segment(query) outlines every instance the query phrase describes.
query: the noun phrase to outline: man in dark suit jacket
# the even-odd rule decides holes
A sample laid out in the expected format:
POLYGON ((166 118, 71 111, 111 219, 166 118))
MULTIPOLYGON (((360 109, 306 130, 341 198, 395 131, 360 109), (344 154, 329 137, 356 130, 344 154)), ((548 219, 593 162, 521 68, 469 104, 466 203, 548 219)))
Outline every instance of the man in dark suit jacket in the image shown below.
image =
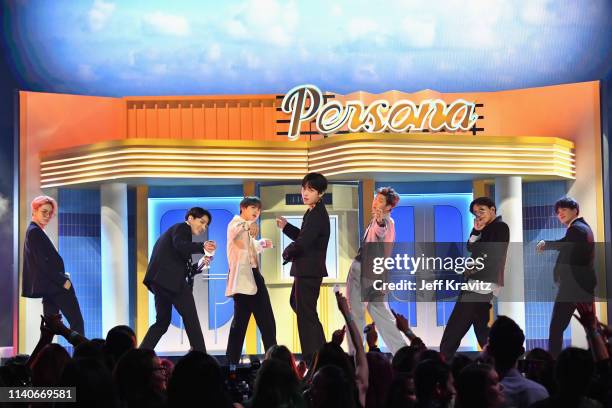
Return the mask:
POLYGON ((211 214, 207 211, 199 207, 193 207, 185 214, 185 222, 178 223, 172 226, 159 237, 153 249, 145 277, 143 282, 155 296, 156 322, 150 327, 139 348, 154 349, 159 340, 169 327, 171 320, 172 305, 182 317, 191 347, 195 350, 206 352, 205 344, 192 292, 192 286, 188 282, 187 275, 192 255, 208 251, 212 252, 217 247, 213 241, 208 241, 203 244, 198 242, 192 242, 192 235, 199 235, 207 228, 212 219, 211 214))
POLYGON ((304 204, 309 207, 303 218, 302 224, 300 229, 288 223, 284 217, 277 217, 277 226, 282 229, 283 233, 294 241, 282 252, 285 263, 292 262, 290 273, 294 278, 290 299, 291 306, 297 316, 298 328, 303 357, 309 362, 313 354, 323 346, 325 342, 324 332, 316 310, 321 285, 323 277, 327 276, 326 263, 326 255, 330 232, 329 216, 322 200, 323 195, 327 187, 327 179, 319 173, 309 173, 303 178, 301 193, 304 204))
POLYGON ((489 330, 488 324, 491 302, 498 293, 503 283, 506 256, 510 235, 509 227, 496 213, 495 203, 489 197, 478 197, 470 205, 470 212, 476 216, 474 226, 467 244, 467 248, 470 252, 473 259, 482 258, 484 267, 479 270, 475 269, 464 274, 468 281, 478 281, 486 283, 482 289, 468 290, 462 290, 451 314, 444 330, 440 345, 440 351, 448 361, 453 357, 459 346, 462 339, 473 324, 479 346, 483 347, 487 342, 489 330))
POLYGON ((54 315, 60 312, 65 316, 72 330, 84 335, 84 322, 76 294, 72 283, 65 273, 63 260, 49 238, 43 230, 57 211, 57 203, 53 198, 46 196, 38 196, 31 202, 32 220, 26 232, 24 246, 22 284, 22 296, 32 298, 42 298, 44 316, 54 315))
POLYGON ((560 222, 568 227, 564 238, 554 241, 539 241, 535 249, 539 252, 546 250, 555 250, 559 252, 554 269, 554 280, 559 288, 553 309, 549 332, 549 352, 556 358, 561 351, 563 332, 567 327, 576 308, 576 302, 592 303, 596 281, 594 266, 594 238, 592 230, 583 218, 579 216, 579 205, 573 198, 565 197, 555 202, 555 211, 560 222))

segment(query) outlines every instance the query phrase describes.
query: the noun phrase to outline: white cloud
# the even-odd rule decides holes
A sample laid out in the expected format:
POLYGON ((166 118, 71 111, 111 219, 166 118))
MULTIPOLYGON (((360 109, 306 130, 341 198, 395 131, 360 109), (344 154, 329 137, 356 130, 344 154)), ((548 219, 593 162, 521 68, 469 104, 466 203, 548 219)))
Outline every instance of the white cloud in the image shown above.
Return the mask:
POLYGON ((261 59, 255 54, 249 51, 242 51, 242 56, 245 61, 247 67, 251 69, 256 69, 260 67, 261 65, 261 59))
POLYGON ((164 75, 168 72, 168 68, 167 64, 159 63, 161 64, 155 64, 152 66, 151 67, 151 73, 155 75, 164 75))
POLYGON ((403 19, 402 24, 402 29, 406 35, 405 40, 408 44, 410 46, 418 48, 428 48, 433 46, 434 44, 436 33, 436 22, 435 18, 427 16, 410 16, 403 19))
POLYGON ((227 30, 229 35, 235 38, 240 39, 245 38, 247 35, 247 30, 243 23, 240 21, 235 19, 231 19, 227 24, 227 30))
POLYGON ((379 76, 377 72, 376 73, 376 68, 374 64, 363 64, 365 65, 360 65, 356 67, 353 73, 353 77, 356 81, 364 83, 373 83, 379 80, 379 76))
POLYGON ((335 17, 338 17, 342 15, 343 13, 343 12, 342 8, 338 5, 334 5, 331 9, 331 15, 335 17))
POLYGON ((544 24, 553 22, 555 18, 554 14, 549 11, 549 0, 530 0, 524 4, 524 6, 521 11, 521 17, 524 22, 536 25, 544 24))
POLYGON ((372 20, 365 18, 354 18, 348 21, 347 27, 349 34, 354 38, 358 37, 362 37, 370 35, 379 33, 380 31, 378 24, 372 20))
POLYGON ((89 26, 92 31, 98 31, 104 28, 106 24, 112 15, 115 9, 115 4, 111 3, 104 2, 103 0, 96 0, 91 8, 88 13, 89 26))
POLYGON ((207 60, 211 62, 217 61, 220 60, 221 56, 221 48, 219 44, 217 43, 213 43, 209 48, 207 52, 207 60))
POLYGON ((188 20, 182 16, 168 14, 157 11, 153 13, 146 14, 142 19, 146 26, 159 33, 163 34, 179 36, 186 36, 190 32, 188 20))
POLYGON ((2 195, 0 195, 0 220, 3 220, 4 216, 9 212, 9 200, 5 197, 2 195))
POLYGON ((77 76, 81 79, 85 81, 94 81, 99 78, 98 77, 94 71, 92 66, 88 64, 79 64, 79 65, 77 69, 77 76))
POLYGON ((249 38, 261 43, 271 44, 276 46, 287 47, 295 42, 295 33, 298 28, 299 14, 295 1, 283 2, 276 0, 248 0, 237 7, 236 7, 232 17, 226 25, 226 32, 233 38, 243 40, 241 39, 249 38))

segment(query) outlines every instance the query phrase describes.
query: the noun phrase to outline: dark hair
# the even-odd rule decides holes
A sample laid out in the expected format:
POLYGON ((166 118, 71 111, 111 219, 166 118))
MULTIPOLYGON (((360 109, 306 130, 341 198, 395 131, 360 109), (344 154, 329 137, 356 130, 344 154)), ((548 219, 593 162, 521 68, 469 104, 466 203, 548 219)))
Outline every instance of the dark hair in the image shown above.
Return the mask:
POLYGON ((404 346, 395 353, 392 359, 392 367, 396 373, 412 373, 417 363, 417 360, 421 352, 417 347, 411 346, 404 346))
POLYGON ((416 391, 417 400, 422 403, 428 402, 433 400, 435 388, 436 388, 437 383, 444 387, 449 380, 451 373, 450 367, 442 361, 429 359, 422 361, 416 366, 414 378, 416 391))
POLYGON ((493 324, 490 329, 487 348, 495 360, 495 364, 498 370, 504 371, 513 367, 517 360, 524 352, 523 344, 525 340, 525 336, 523 331, 514 320, 506 316, 500 315, 493 324))
POLYGON ((256 196, 246 196, 241 200, 240 204, 240 208, 242 212, 242 208, 246 208, 250 206, 254 206, 260 209, 261 209, 262 204, 260 198, 256 196))
POLYGON ((556 385, 554 377, 554 360, 551 354, 547 351, 541 348, 534 348, 527 353, 525 357, 526 370, 525 371, 525 377, 542 385, 547 389, 550 395, 554 395, 556 392, 556 385))
POLYGON ((479 363, 472 363, 463 369, 457 379, 455 380, 457 393, 455 406, 459 408, 487 408, 487 399, 486 395, 489 379, 488 377, 490 372, 495 371, 491 365, 479 363))
POLYGON ((129 350, 136 348, 136 335, 131 327, 124 325, 119 325, 110 329, 106 336, 105 349, 106 352, 113 357, 115 363, 129 350))
POLYGON ((146 402, 163 401, 163 396, 156 390, 154 382, 154 360, 156 356, 154 350, 144 349, 132 349, 127 352, 120 358, 115 367, 113 374, 113 378, 118 390, 119 398, 129 406, 142 406, 146 402))
POLYGON ((31 371, 32 375, 31 378, 33 386, 40 386, 48 387, 57 386, 62 372, 65 366, 69 363, 71 359, 67 351, 61 345, 52 343, 43 347, 32 363, 31 371))
POLYGON ((257 373, 254 385, 251 408, 286 407, 300 407, 305 405, 301 394, 299 390, 299 381, 292 373, 290 367, 283 361, 272 358, 264 361, 257 373))
POLYGON ((594 373, 594 364, 592 355, 589 351, 574 347, 570 347, 563 350, 559 355, 557 359, 555 371, 555 376, 560 394, 576 396, 581 395, 585 395, 591 382, 592 377, 594 373))
POLYGON ((286 346, 282 345, 273 345, 266 351, 265 356, 265 360, 272 359, 277 360, 282 362, 288 366, 291 370, 296 379, 299 381, 302 379, 297 369, 294 355, 291 352, 286 346))
POLYGON ((202 218, 203 216, 207 216, 209 220, 208 224, 209 226, 212 222, 212 216, 210 212, 200 207, 194 207, 189 209, 185 215, 185 220, 186 220, 191 216, 194 218, 202 218))
POLYGON ((496 208, 495 202, 490 198, 488 197, 479 197, 475 199, 470 203, 469 209, 472 214, 474 214, 474 209, 473 211, 474 206, 478 205, 479 206, 485 206, 489 208, 496 208))
POLYGON ((76 387, 78 398, 77 405, 73 402, 60 403, 55 406, 62 407, 74 407, 109 408, 118 407, 119 403, 115 385, 113 384, 111 372, 104 364, 95 359, 84 358, 86 359, 77 359, 68 363, 63 371, 59 385, 65 387, 76 387))
POLYGON ((339 367, 334 365, 326 365, 317 371, 313 378, 308 394, 312 400, 312 406, 319 408, 333 408, 340 407, 349 408, 356 407, 355 391, 356 387, 353 379, 347 377, 345 371, 339 367))
POLYGON ((399 203, 400 199, 400 197, 395 190, 391 187, 381 187, 376 190, 376 193, 385 196, 386 201, 386 205, 390 205, 392 209, 393 208, 399 203))
POLYGON ((322 193, 326 191, 328 185, 328 181, 322 174, 313 172, 307 174, 302 181, 301 186, 305 188, 311 188, 315 190, 319 193, 322 193))
POLYGON ((215 358, 201 351, 190 351, 177 362, 175 366, 169 382, 167 391, 168 395, 168 407, 189 407, 202 406, 201 397, 206 396, 206 406, 211 408, 224 407, 231 408, 232 404, 230 398, 227 394, 221 369, 215 358))
POLYGON ((570 197, 567 197, 567 196, 562 198, 557 201, 556 202, 554 206, 555 213, 557 213, 560 207, 561 208, 566 208, 574 210, 575 209, 579 214, 579 205, 577 201, 570 197))
POLYGON ((393 370, 389 361, 385 354, 378 352, 368 352, 366 356, 368 364, 368 369, 369 373, 368 380, 368 386, 366 396, 366 406, 370 408, 383 407, 388 398, 390 388, 393 378, 393 370))

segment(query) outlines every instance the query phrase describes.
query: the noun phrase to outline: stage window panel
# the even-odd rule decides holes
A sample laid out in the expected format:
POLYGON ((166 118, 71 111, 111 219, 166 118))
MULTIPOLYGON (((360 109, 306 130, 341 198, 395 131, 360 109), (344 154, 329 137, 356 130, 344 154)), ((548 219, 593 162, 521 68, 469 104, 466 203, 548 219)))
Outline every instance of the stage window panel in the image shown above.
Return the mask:
MULTIPOLYGON (((392 256, 395 256, 397 251, 407 252, 409 256, 415 256, 415 210, 414 206, 397 206, 392 211, 391 216, 394 220, 396 233, 396 242, 403 244, 400 246, 395 246, 392 256)), ((414 291, 392 291, 389 295, 389 304, 390 308, 407 317, 409 321, 410 326, 417 327, 417 312, 416 295, 414 291)), ((402 273, 401 274, 391 273, 391 281, 398 282, 402 279, 413 281, 417 278, 413 275, 402 273)))
MULTIPOLYGON (((69 273, 75 288, 85 323, 86 337, 91 338, 103 338, 102 327, 101 269, 100 216, 100 195, 99 190, 76 189, 58 189, 58 201, 59 209, 58 216, 59 246, 58 250, 65 263, 65 270, 69 273)), ((64 339, 59 339, 60 343, 65 346, 70 346, 64 339)))
MULTIPOLYGON (((525 243, 524 258, 525 315, 526 323, 525 331, 526 337, 526 345, 528 350, 538 347, 548 349, 549 326, 552 313, 553 303, 557 290, 553 282, 551 265, 553 265, 558 254, 552 250, 539 254, 535 253, 534 246, 539 240, 554 240, 565 236, 566 228, 558 221, 554 212, 554 202, 567 194, 567 183, 563 181, 541 182, 523 183, 523 239, 525 243)), ((571 339, 571 329, 569 325, 564 334, 563 348, 569 346, 571 339)))
MULTIPOLYGON (((434 237, 436 244, 435 248, 436 252, 435 256, 443 258, 449 257, 454 258, 466 256, 464 241, 462 215, 461 210, 453 206, 447 205, 434 205, 434 237)), ((437 326, 445 326, 456 302, 444 300, 458 296, 459 290, 438 290, 436 293, 436 312, 437 326)), ((457 279, 457 274, 452 271, 436 271, 436 279, 457 279)))
MULTIPOLYGON (((326 267, 329 279, 337 279, 339 266, 338 263, 339 255, 338 232, 338 215, 329 215, 330 221, 330 234, 326 257, 326 267)), ((279 264, 283 264, 282 253, 287 246, 293 241, 284 234, 280 234, 282 251, 279 251, 279 264)), ((289 223, 299 228, 301 228, 303 216, 291 215, 284 216, 289 223)), ((290 272, 292 263, 291 262, 282 266, 281 275, 281 279, 291 279, 290 272)))

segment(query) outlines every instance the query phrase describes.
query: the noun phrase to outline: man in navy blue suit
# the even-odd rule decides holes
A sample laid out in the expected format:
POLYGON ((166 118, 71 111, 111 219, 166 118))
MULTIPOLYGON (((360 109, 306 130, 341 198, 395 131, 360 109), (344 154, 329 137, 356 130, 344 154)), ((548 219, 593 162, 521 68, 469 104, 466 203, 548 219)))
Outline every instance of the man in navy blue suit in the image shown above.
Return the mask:
POLYGON ((199 207, 193 207, 185 214, 185 221, 173 225, 160 236, 154 247, 144 280, 144 284, 155 296, 156 321, 149 329, 139 348, 154 349, 161 337, 167 330, 171 321, 172 305, 182 317, 191 347, 195 350, 206 352, 205 344, 192 292, 187 265, 191 263, 191 254, 200 254, 206 251, 213 252, 216 248, 214 241, 208 241, 204 243, 192 241, 192 236, 201 234, 210 224, 212 217, 208 211, 199 207))
POLYGON ((554 270, 554 280, 559 289, 554 304, 549 332, 549 352, 556 358, 561 351, 563 332, 567 327, 576 308, 576 302, 592 303, 596 284, 596 278, 594 268, 594 238, 592 230, 583 217, 579 217, 579 205, 573 198, 565 197, 555 202, 555 211, 559 221, 567 227, 565 236, 559 240, 547 241, 539 241, 536 247, 536 251, 553 250, 559 251, 554 270))
POLYGON ((46 196, 38 196, 31 202, 32 220, 26 232, 24 246, 22 284, 22 296, 32 298, 42 298, 44 316, 55 315, 61 312, 66 318, 72 330, 85 335, 83 318, 73 285, 65 272, 63 260, 44 230, 51 219, 57 212, 57 203, 53 198, 46 196))
POLYGON ((301 229, 288 223, 284 216, 276 219, 277 225, 293 242, 287 246, 282 255, 285 263, 292 262, 290 273, 294 278, 290 299, 290 304, 297 316, 298 331, 303 355, 308 362, 315 352, 319 350, 325 343, 324 331, 316 310, 322 279, 327 276, 326 259, 327 248, 330 234, 330 225, 329 216, 322 199, 328 184, 327 179, 320 173, 309 173, 303 178, 301 192, 303 203, 309 207, 303 218, 301 229))

